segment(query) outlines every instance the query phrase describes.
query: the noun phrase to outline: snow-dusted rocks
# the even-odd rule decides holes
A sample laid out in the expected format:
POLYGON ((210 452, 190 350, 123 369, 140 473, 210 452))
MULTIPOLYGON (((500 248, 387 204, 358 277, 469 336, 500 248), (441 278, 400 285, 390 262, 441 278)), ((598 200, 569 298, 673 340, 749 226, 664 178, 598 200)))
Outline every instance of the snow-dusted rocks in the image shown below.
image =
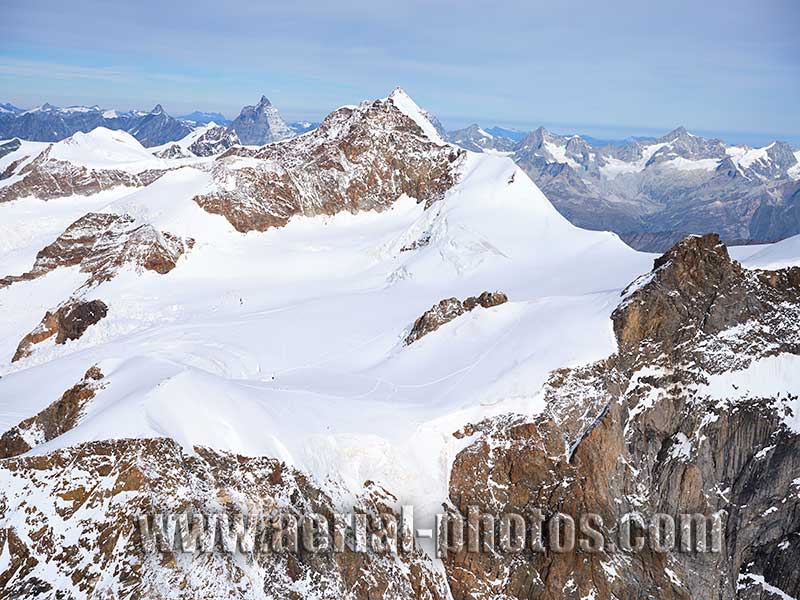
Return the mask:
POLYGON ((147 185, 162 175, 167 166, 159 162, 135 139, 127 133, 98 128, 89 133, 80 133, 42 149, 40 144, 25 142, 16 150, 4 157, 5 170, 0 181, 0 203, 27 197, 34 197, 45 200, 74 195, 90 195, 119 186, 136 187, 147 185))
POLYGON ((209 157, 219 154, 233 146, 241 144, 235 131, 219 126, 210 126, 188 146, 188 150, 196 156, 203 157, 209 157))
POLYGON ((0 436, 0 460, 23 454, 36 446, 56 438, 75 426, 84 415, 84 410, 87 404, 103 386, 102 381, 104 374, 95 365, 86 372, 81 381, 66 391, 61 397, 39 413, 23 421, 0 436))
POLYGON ((800 443, 798 378, 788 373, 800 365, 800 267, 778 271, 747 271, 729 258, 717 235, 685 239, 656 261, 653 270, 626 289, 612 317, 619 351, 595 365, 555 371, 545 387, 546 408, 537 416, 507 415, 479 422, 456 433, 471 442, 454 460, 450 483, 450 500, 465 520, 469 505, 494 516, 539 508, 547 517, 557 512, 569 515, 578 523, 581 515, 599 514, 606 540, 614 540, 614 529, 628 513, 680 515, 689 514, 718 515, 725 534, 721 553, 656 552, 646 547, 634 557, 607 546, 598 552, 558 554, 529 551, 518 555, 454 553, 445 561, 453 596, 485 599, 506 596, 518 598, 620 598, 648 594, 661 598, 741 598, 740 580, 766 576, 768 584, 792 597, 800 587, 790 556, 799 549, 797 512, 800 505, 800 443))
POLYGON ((293 137, 297 135, 282 118, 277 108, 273 106, 266 96, 262 96, 258 104, 243 107, 238 117, 228 126, 229 130, 236 133, 242 144, 260 146, 293 137))
MULTIPOLYGON (((0 551, 2 588, 16 595, 284 598, 451 598, 632 596, 643 589, 657 597, 683 597, 701 588, 731 600, 740 575, 794 593, 786 562, 796 549, 795 449, 797 370, 795 271, 753 272, 730 262, 716 239, 690 239, 652 267, 654 257, 634 251, 613 234, 577 229, 558 213, 532 181, 507 157, 459 150, 438 140, 435 126, 407 96, 397 91, 385 99, 341 109, 305 136, 258 148, 232 147, 218 156, 171 159, 127 157, 136 147, 97 144, 77 158, 60 155, 86 168, 138 173, 145 162, 166 171, 149 184, 47 202, 26 197, 0 204, 0 260, 9 276, 0 288, 0 411, 6 459, 0 460, 0 551), (458 511, 473 497, 484 508, 597 509, 612 522, 624 508, 729 510, 731 526, 749 520, 738 540, 707 565, 682 556, 528 555, 515 562, 504 555, 458 556, 441 564, 419 552, 395 558, 376 553, 258 555, 142 553, 135 515, 191 507, 213 513, 250 504, 291 509, 374 513, 412 503, 419 528, 433 527, 443 504, 458 511), (20 340, 63 305, 97 307, 106 305, 107 314, 77 312, 82 336, 57 344, 57 332, 12 364, 20 340), (418 317, 443 298, 454 298, 462 313, 414 343, 403 344, 418 317)), ((791 239, 772 247, 735 250, 745 266, 784 267, 798 262, 797 245, 791 239)), ((0 166, 38 156, 25 141, 0 166)), ((175 143, 185 150, 204 132, 198 129, 175 143)))
POLYGON ((179 144, 175 143, 166 146, 165 148, 157 150, 153 152, 154 156, 165 159, 178 159, 189 158, 193 155, 189 151, 185 149, 179 144))
POLYGON ((444 299, 435 305, 416 320, 404 342, 407 346, 426 335, 435 331, 440 327, 467 312, 471 311, 477 307, 490 308, 507 302, 507 296, 501 292, 490 292, 486 291, 475 297, 469 297, 462 302, 456 298, 444 299))
POLYGON ((293 215, 311 216, 370 210, 385 210, 404 194, 428 205, 440 197, 457 181, 458 158, 463 153, 439 141, 438 135, 417 106, 404 94, 397 92, 387 99, 339 109, 327 117, 320 127, 299 138, 257 149, 235 148, 218 158, 211 168, 214 185, 213 192, 195 197, 195 202, 209 212, 223 216, 239 231, 244 232, 284 226, 293 215))
POLYGON ((0 280, 0 287, 20 281, 36 279, 59 267, 79 267, 80 271, 88 275, 87 284, 94 285, 111 279, 124 266, 154 271, 163 275, 173 269, 179 257, 193 244, 193 240, 184 241, 170 233, 157 231, 149 224, 138 224, 131 216, 108 213, 88 213, 73 223, 51 244, 40 251, 31 270, 19 276, 8 276, 0 280))
POLYGON ((681 126, 658 139, 636 139, 623 143, 605 143, 580 137, 556 135, 541 127, 519 140, 492 134, 476 126, 450 133, 450 141, 476 152, 498 149, 511 151, 515 161, 537 184, 561 213, 578 226, 595 230, 612 230, 637 249, 663 252, 688 234, 718 232, 729 245, 746 241, 775 241, 800 232, 796 211, 800 169, 797 153, 783 142, 774 142, 762 148, 728 146, 720 140, 694 135, 681 126))
MULTIPOLYGON (((271 530, 252 531, 257 551, 246 561, 236 554, 219 551, 203 553, 151 551, 140 531, 139 516, 196 511, 204 515, 261 510, 266 514, 306 515, 311 514, 332 515, 336 507, 329 490, 321 489, 304 474, 272 458, 239 456, 199 446, 188 452, 170 439, 98 441, 42 456, 23 456, 0 462, 0 487, 4 501, 0 507, 0 548, 4 548, 3 590, 13 596, 64 595, 75 597, 190 598, 196 597, 369 599, 374 598, 419 598, 423 600, 448 599, 446 582, 429 557, 418 551, 400 556, 383 553, 326 553, 275 551, 263 542, 271 538, 271 530)), ((358 511, 368 515, 386 514, 385 495, 373 486, 366 486, 359 495, 358 511)))
POLYGON ((506 152, 512 152, 517 144, 515 140, 502 136, 495 136, 483 129, 478 124, 473 124, 465 128, 458 130, 448 132, 447 137, 448 141, 468 150, 476 152, 480 152, 491 150, 506 152))
POLYGON ((52 312, 48 311, 38 326, 22 339, 11 362, 15 362, 30 355, 33 351, 34 346, 52 338, 55 344, 63 344, 70 340, 77 340, 84 334, 89 327, 96 324, 107 315, 108 309, 105 303, 100 300, 85 301, 77 299, 70 299, 52 312))

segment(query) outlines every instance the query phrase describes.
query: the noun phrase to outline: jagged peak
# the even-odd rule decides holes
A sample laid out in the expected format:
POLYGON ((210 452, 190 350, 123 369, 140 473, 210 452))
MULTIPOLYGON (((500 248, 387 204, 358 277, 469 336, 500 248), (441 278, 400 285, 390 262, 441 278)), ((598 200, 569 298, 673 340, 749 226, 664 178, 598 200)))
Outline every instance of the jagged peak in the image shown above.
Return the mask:
POLYGON ((702 235, 692 234, 677 243, 665 253, 654 261, 654 271, 668 264, 682 266, 693 267, 702 262, 730 262, 732 265, 734 261, 729 256, 726 246, 721 242, 719 234, 713 233, 709 233, 702 235))
POLYGON ((396 86, 389 95, 388 99, 401 98, 406 98, 411 99, 407 92, 400 86, 396 86))
POLYGON ((552 134, 542 126, 530 132, 520 141, 521 147, 539 146, 544 140, 552 138, 552 134))
POLYGON ((260 107, 265 107, 272 106, 272 104, 268 98, 264 95, 262 93, 262 95, 257 106, 260 107))
POLYGON ((692 137, 696 137, 695 135, 690 133, 684 126, 679 126, 668 133, 657 141, 662 142, 668 142, 673 141, 680 138, 692 137))
POLYGON ((387 100, 403 113, 414 121, 431 141, 442 145, 446 143, 437 131, 427 112, 420 107, 401 87, 396 87, 388 97, 387 100))
POLYGON ((156 104, 154 108, 151 110, 149 114, 158 115, 158 114, 162 114, 164 113, 164 109, 163 108, 160 104, 156 104))

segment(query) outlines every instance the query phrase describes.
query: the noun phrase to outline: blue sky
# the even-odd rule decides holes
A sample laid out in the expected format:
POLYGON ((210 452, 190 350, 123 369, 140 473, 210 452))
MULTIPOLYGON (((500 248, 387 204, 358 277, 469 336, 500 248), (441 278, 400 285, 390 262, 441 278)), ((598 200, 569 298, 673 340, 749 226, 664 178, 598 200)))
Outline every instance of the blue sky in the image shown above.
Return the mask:
POLYGON ((142 1, 136 2, 6 0, 0 9, 0 99, 28 108, 48 101, 57 105, 96 104, 111 108, 149 108, 159 102, 173 115, 200 109, 233 115, 265 93, 289 119, 319 119, 337 106, 386 95, 398 84, 451 128, 476 122, 528 129, 543 124, 559 132, 579 132, 608 137, 661 133, 681 124, 698 133, 719 135, 731 141, 757 143, 778 137, 800 145, 800 4, 797 0, 587 1, 572 0, 464 2, 301 1, 297 2, 142 1))

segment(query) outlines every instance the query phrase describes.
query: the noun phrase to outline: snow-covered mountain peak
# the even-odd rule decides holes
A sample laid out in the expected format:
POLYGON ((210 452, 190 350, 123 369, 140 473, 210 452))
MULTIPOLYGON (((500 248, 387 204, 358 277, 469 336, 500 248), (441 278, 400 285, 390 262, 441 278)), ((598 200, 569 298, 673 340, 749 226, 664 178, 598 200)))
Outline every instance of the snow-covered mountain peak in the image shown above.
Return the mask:
POLYGON ((389 96, 388 100, 404 114, 412 119, 423 131, 430 140, 438 144, 443 145, 446 143, 442 137, 431 119, 429 114, 417 105, 415 101, 400 87, 396 87, 389 96))
MULTIPOLYGON (((469 152, 433 141, 430 117, 401 90, 387 98, 337 110, 306 135, 256 148, 238 146, 203 160, 195 149, 224 147, 235 131, 208 125, 169 145, 196 155, 155 157, 128 134, 99 128, 50 146, 33 170, 20 162, 0 188, 0 406, 0 561, 11 575, 3 586, 21 598, 40 590, 65 597, 170 596, 172 589, 210 597, 254 589, 253 597, 409 598, 492 597, 538 585, 538 572, 549 572, 547 597, 561 597, 572 570, 583 587, 570 597, 629 597, 641 590, 671 590, 680 599, 698 564, 703 578, 736 573, 752 556, 715 554, 712 564, 640 560, 613 564, 615 576, 594 578, 580 560, 542 565, 544 552, 512 565, 502 554, 475 553, 475 562, 409 565, 405 553, 389 557, 394 571, 381 574, 379 558, 326 557, 319 577, 307 567, 317 561, 300 552, 289 567, 278 554, 258 553, 251 564, 219 552, 179 557, 165 570, 161 556, 143 557, 133 549, 135 514, 170 512, 189 505, 204 510, 274 499, 304 513, 310 497, 326 515, 368 490, 381 490, 381 504, 413 504, 419 522, 431 523, 444 504, 477 499, 482 512, 493 514, 505 504, 520 514, 531 506, 531 490, 569 490, 540 496, 549 512, 568 508, 573 494, 581 507, 620 518, 613 499, 637 497, 636 507, 659 508, 664 498, 688 498, 689 505, 724 510, 751 540, 771 538, 778 549, 777 524, 794 524, 799 502, 787 493, 797 469, 774 459, 794 455, 798 438, 784 436, 775 410, 761 399, 746 410, 721 410, 693 392, 702 380, 739 402, 741 375, 770 381, 766 396, 796 389, 800 271, 752 274, 728 260, 717 238, 690 239, 660 261, 627 247, 615 234, 575 228, 509 157, 469 152), (759 360, 752 347, 781 362, 730 378, 726 364, 705 357, 742 355, 759 360), (408 333, 445 298, 459 309, 407 345, 408 333), (659 375, 687 346, 698 361, 659 375), (29 186, 5 203, 1 192, 24 180, 29 186), (505 300, 461 310, 487 293, 505 300), (646 272, 622 306, 620 291, 646 272), (365 589, 338 582, 336 566, 365 589), (418 573, 441 576, 442 587, 430 586, 418 573), (105 171, 74 167, 73 162, 105 166, 105 171), (492 594, 471 594, 487 580, 492 594), (132 161, 148 171, 126 172, 132 161), (638 482, 654 483, 640 496, 638 482)), ((593 160, 583 139, 540 131, 538 149, 529 156, 550 173, 570 173, 593 160)), ((259 105, 243 109, 240 125, 274 133, 275 106, 259 105)), ((26 141, 0 160, 0 170, 34 148, 26 141)), ((795 245, 760 257, 765 263, 798 255, 795 245)))
POLYGON ((49 103, 45 102, 45 103, 41 105, 27 111, 22 114, 31 114, 41 112, 50 112, 59 110, 58 107, 49 103))
POLYGON ((673 141, 680 138, 693 137, 697 137, 692 134, 683 126, 679 126, 657 140, 659 142, 664 143, 673 141))
POLYGON ((144 148, 140 142, 127 132, 111 130, 104 127, 99 127, 87 133, 79 132, 68 138, 52 145, 49 154, 49 158, 66 161, 76 165, 97 169, 111 169, 118 168, 121 163, 128 163, 146 161, 152 161, 152 155, 144 148))

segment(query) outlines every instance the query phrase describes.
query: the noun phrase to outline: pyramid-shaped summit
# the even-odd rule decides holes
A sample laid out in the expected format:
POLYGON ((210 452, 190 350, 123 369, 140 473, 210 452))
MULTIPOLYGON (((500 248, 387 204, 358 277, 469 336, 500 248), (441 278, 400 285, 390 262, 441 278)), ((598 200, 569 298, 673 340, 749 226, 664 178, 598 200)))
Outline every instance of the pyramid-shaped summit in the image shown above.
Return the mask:
POLYGON ((265 95, 262 95, 258 104, 243 107, 238 117, 230 124, 229 129, 237 134, 242 144, 259 146, 293 137, 295 133, 281 116, 278 110, 265 95))

